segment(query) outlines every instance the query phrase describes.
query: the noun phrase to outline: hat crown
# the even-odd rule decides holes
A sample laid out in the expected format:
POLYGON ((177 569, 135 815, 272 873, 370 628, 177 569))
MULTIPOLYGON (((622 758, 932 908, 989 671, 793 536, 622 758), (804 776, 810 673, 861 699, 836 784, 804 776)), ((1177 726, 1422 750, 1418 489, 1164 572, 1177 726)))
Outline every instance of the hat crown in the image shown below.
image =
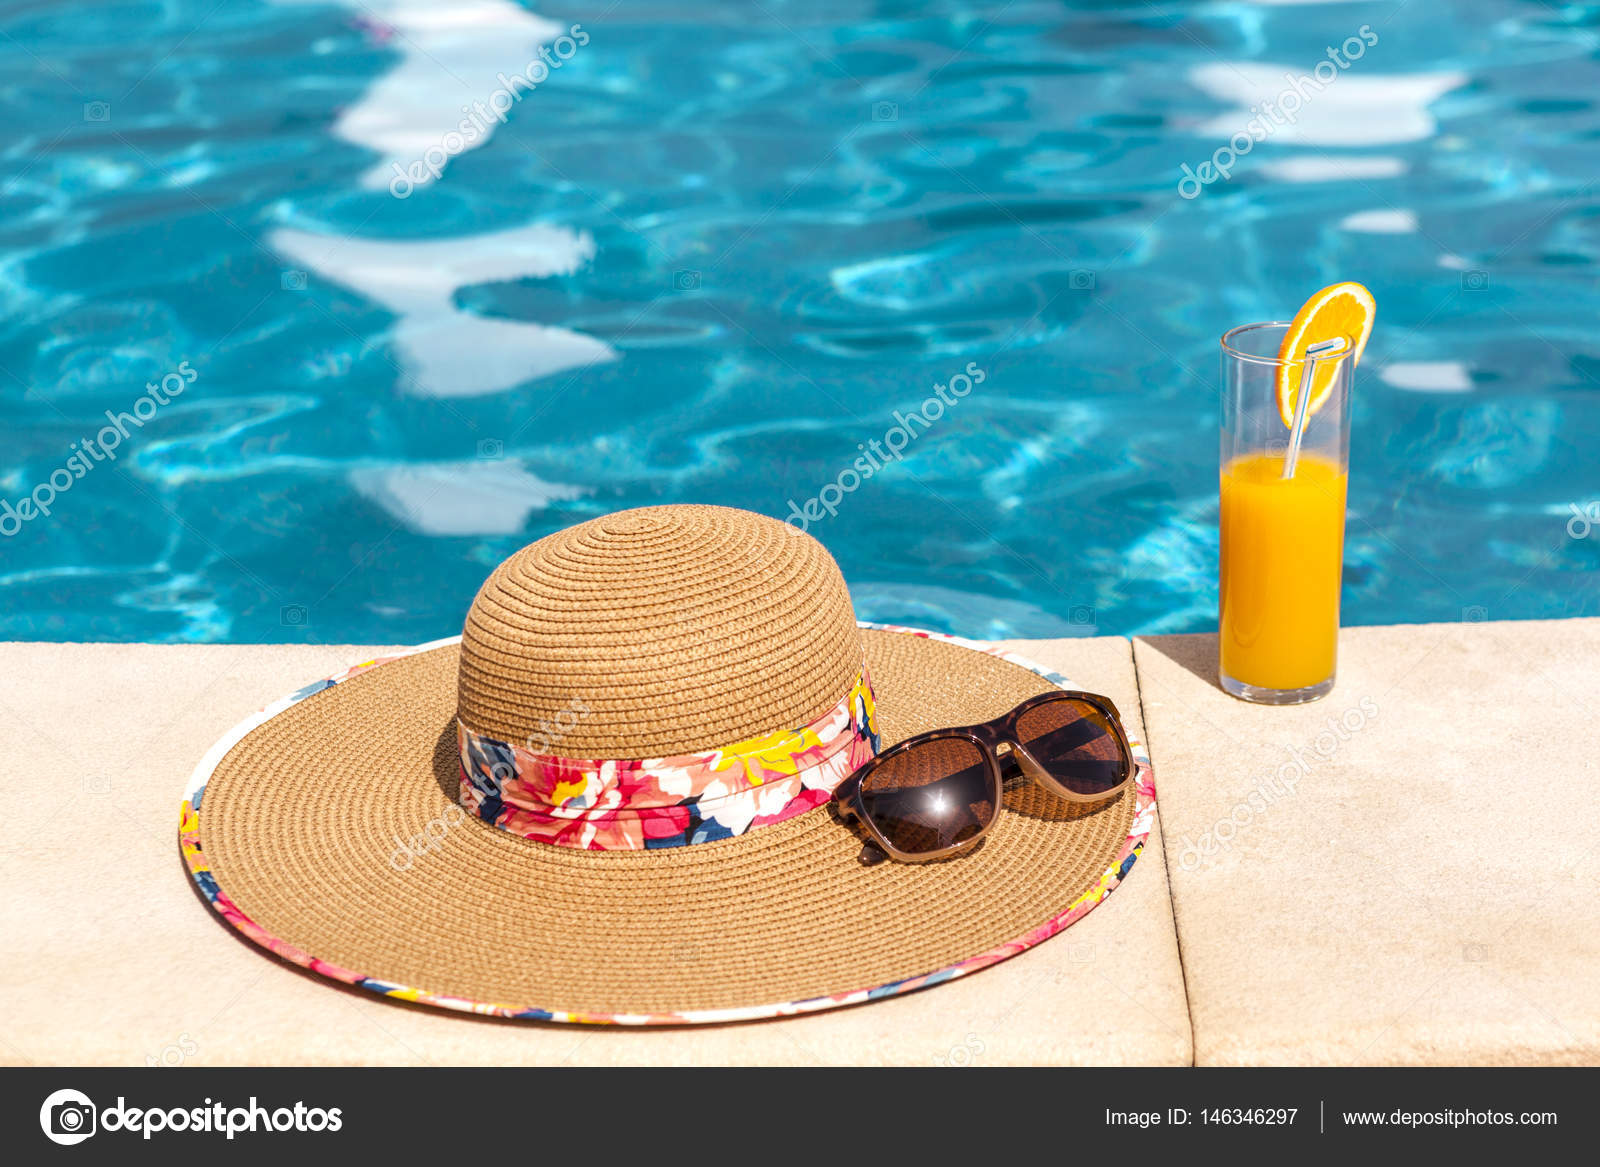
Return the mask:
POLYGON ((656 758, 707 750, 807 724, 838 704, 862 669, 863 651, 846 586, 834 558, 815 540, 772 518, 720 506, 674 505, 619 511, 549 535, 511 555, 486 580, 468 612, 460 648, 458 715, 473 731, 542 753, 572 758, 656 758))

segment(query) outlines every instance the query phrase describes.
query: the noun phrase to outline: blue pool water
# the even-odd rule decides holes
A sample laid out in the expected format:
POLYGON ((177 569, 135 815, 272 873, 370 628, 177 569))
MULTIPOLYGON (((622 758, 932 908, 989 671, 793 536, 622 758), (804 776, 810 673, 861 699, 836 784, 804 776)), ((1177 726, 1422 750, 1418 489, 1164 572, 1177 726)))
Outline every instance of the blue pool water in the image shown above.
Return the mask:
POLYGON ((498 559, 542 534, 609 509, 674 501, 718 502, 785 516, 831 484, 835 512, 810 525, 840 561, 862 616, 982 636, 1191 631, 1215 626, 1217 335, 1232 324, 1287 315, 1319 285, 1357 278, 1376 293, 1380 320, 1357 379, 1344 614, 1351 623, 1600 615, 1600 62, 1600 7, 1536 2, 995 4, 633 0, 532 11, 505 0, 333 3, 174 1, 0 7, 0 426, 0 495, 11 508, 57 476, 50 514, 0 520, 0 638, 412 642, 455 632, 478 583, 498 559), (984 377, 867 481, 844 474, 861 451, 972 363, 984 377), (1273 98, 1353 39, 1329 82, 1300 88, 1224 179, 1178 187, 1273 98), (81 457, 110 412, 129 414, 104 460, 81 457))

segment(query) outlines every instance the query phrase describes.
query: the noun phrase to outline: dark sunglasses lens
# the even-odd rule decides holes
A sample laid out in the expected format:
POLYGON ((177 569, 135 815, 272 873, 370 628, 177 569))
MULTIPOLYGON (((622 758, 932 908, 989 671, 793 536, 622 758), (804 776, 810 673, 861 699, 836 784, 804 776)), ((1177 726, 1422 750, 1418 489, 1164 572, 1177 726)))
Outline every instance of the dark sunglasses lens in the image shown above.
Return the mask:
POLYGON ((1017 722, 1018 735, 1029 754, 1059 783, 1074 794, 1092 797, 1108 793, 1123 783, 1132 768, 1108 715, 1089 703, 1070 697, 1037 705, 1022 715, 1017 722))
POLYGON ((994 785, 983 752, 972 741, 956 738, 935 738, 880 761, 863 779, 860 796, 867 816, 892 846, 908 854, 928 854, 953 847, 978 835, 996 814, 994 785))

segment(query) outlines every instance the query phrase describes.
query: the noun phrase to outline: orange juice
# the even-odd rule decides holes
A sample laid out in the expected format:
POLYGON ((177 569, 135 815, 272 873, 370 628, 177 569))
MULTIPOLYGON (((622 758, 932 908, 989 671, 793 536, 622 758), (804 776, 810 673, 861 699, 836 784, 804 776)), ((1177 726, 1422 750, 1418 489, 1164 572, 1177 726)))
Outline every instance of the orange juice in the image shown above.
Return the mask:
POLYGON ((1295 690, 1321 683, 1334 675, 1338 626, 1347 476, 1334 461, 1302 451, 1293 479, 1282 479, 1283 455, 1258 453, 1237 458, 1223 466, 1220 482, 1221 557, 1220 570, 1220 666, 1224 674, 1248 685, 1266 689, 1295 690))

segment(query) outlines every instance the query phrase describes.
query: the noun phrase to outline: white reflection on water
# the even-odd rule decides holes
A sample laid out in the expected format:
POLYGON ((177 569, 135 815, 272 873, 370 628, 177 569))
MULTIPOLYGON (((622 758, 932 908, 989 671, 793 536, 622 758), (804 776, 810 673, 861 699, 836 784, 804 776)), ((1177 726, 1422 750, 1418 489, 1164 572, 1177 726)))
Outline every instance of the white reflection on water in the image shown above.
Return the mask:
POLYGON ((1289 183, 1337 182, 1398 177, 1406 172, 1406 164, 1401 158, 1383 155, 1314 155, 1310 156, 1293 156, 1262 164, 1261 170, 1271 178, 1289 183))
MULTIPOLYGON (((593 259, 596 245, 590 234, 551 224, 535 224, 503 231, 421 240, 376 239, 281 228, 271 234, 271 244, 294 264, 383 305, 398 317, 387 336, 404 371, 401 383, 408 392, 431 397, 469 397, 497 393, 555 373, 617 359, 617 352, 602 341, 567 328, 479 316, 455 306, 457 290, 478 283, 571 275, 593 259)), ((395 162, 405 168, 461 121, 461 106, 489 97, 502 71, 515 72, 565 29, 502 0, 441 4, 431 0, 345 0, 400 59, 334 122, 333 134, 383 156, 360 179, 366 189, 388 189, 395 162)), ((361 466, 348 471, 353 490, 414 532, 434 536, 506 535, 521 532, 532 512, 586 495, 585 488, 546 482, 513 460, 361 466)), ((489 139, 487 131, 466 147, 473 150, 489 139)))
MULTIPOLYGON (((397 162, 404 169, 462 120, 461 106, 485 100, 499 85, 496 74, 521 70, 540 48, 565 32, 567 28, 503 0, 335 0, 354 10, 388 50, 401 54, 399 62, 367 89, 360 100, 340 113, 332 129, 336 136, 383 156, 361 178, 361 186, 371 189, 388 188, 397 162)), ((490 119, 481 137, 466 146, 464 152, 487 143, 498 123, 490 119)), ((279 5, 322 4, 327 0, 271 0, 279 5)))
POLYGON ((1392 362, 1378 370, 1379 378, 1390 387, 1416 392, 1445 393, 1467 392, 1472 390, 1473 384, 1469 368, 1461 362, 1451 361, 1423 362, 1392 362))
POLYGON ((589 493, 585 488, 544 481, 515 462, 482 461, 354 469, 349 481, 359 494, 382 508, 409 530, 431 536, 511 535, 522 531, 530 514, 555 502, 572 500, 589 493))
MULTIPOLYGON (((1438 125, 1427 107, 1440 96, 1467 83, 1468 75, 1458 72, 1403 74, 1365 73, 1365 62, 1357 62, 1325 87, 1307 97, 1292 122, 1276 126, 1264 145, 1375 146, 1432 138, 1438 125)), ((1224 140, 1245 131, 1247 122, 1258 115, 1250 111, 1264 101, 1273 101, 1318 62, 1311 61, 1301 65, 1241 61, 1207 63, 1188 70, 1189 81, 1215 99, 1237 103, 1239 107, 1215 116, 1200 125, 1198 133, 1224 140)), ((1373 59, 1383 52, 1381 44, 1368 51, 1373 59)))
POLYGON ((606 343, 569 329, 518 321, 486 318, 458 309, 453 302, 457 289, 476 283, 571 274, 593 258, 595 246, 591 236, 559 226, 537 224, 508 231, 434 240, 382 240, 322 235, 286 228, 273 231, 270 243, 294 262, 378 302, 400 315, 389 335, 409 377, 404 387, 418 394, 436 397, 469 397, 500 392, 536 378, 618 358, 606 343))
POLYGON ((1400 208, 1380 208, 1353 213, 1344 217, 1339 224, 1340 228, 1353 233, 1374 234, 1413 234, 1418 230, 1418 220, 1414 211, 1400 208))
MULTIPOLYGON (((388 336, 406 373, 401 384, 409 392, 430 397, 473 397, 501 392, 537 378, 618 358, 605 342, 566 328, 478 316, 455 307, 455 292, 474 283, 570 275, 594 257, 593 237, 558 226, 537 224, 501 232, 416 241, 321 235, 285 227, 272 233, 271 244, 296 264, 382 304, 400 316, 388 336)), ((565 30, 504 0, 473 0, 441 5, 432 0, 346 0, 401 57, 397 65, 372 83, 359 101, 342 112, 333 129, 338 136, 386 155, 361 180, 366 188, 387 188, 394 160, 406 166, 460 120, 460 105, 484 98, 496 85, 497 72, 520 69, 539 47, 565 30)), ((291 5, 309 0, 273 0, 291 5)), ((487 134, 468 147, 482 146, 487 134)))

